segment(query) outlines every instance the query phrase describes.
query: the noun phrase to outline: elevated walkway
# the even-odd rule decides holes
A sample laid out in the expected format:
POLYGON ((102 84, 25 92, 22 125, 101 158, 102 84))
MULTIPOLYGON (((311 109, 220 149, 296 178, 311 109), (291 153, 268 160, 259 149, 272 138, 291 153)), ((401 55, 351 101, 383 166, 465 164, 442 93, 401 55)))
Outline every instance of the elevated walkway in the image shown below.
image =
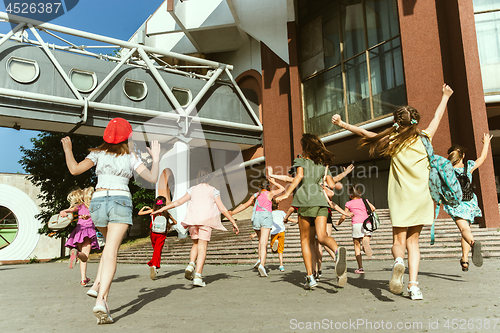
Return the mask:
MULTIPOLYGON (((237 236, 230 232, 213 231, 212 239, 208 247, 207 264, 253 264, 257 259, 257 239, 251 240, 248 236, 253 232, 250 220, 236 220, 241 232, 237 236)), ((454 222, 450 219, 436 221, 435 228, 435 245, 430 246, 430 227, 424 227, 420 237, 421 259, 454 258, 459 259, 461 255, 460 233, 454 222)), ((381 221, 381 227, 374 233, 371 242, 374 255, 370 258, 363 255, 363 260, 391 260, 392 230, 388 210, 378 210, 381 221)), ((179 239, 174 235, 167 237, 162 254, 162 264, 186 264, 189 260, 189 254, 192 243, 189 237, 185 239, 179 239)), ((500 257, 500 230, 481 228, 474 224, 471 228, 476 240, 481 241, 484 257, 500 257)), ((119 252, 118 263, 146 264, 152 256, 152 246, 147 238, 146 240, 119 252)), ((297 224, 288 224, 286 232, 284 256, 285 263, 294 263, 303 262, 300 247, 299 229, 297 224)), ((350 222, 346 220, 332 235, 339 244, 346 247, 349 261, 355 261, 350 222)), ((278 256, 268 249, 268 264, 278 264, 278 256)), ((325 250, 323 256, 324 262, 331 262, 332 260, 325 250)), ((229 231, 231 227, 229 222, 223 222, 229 231)))

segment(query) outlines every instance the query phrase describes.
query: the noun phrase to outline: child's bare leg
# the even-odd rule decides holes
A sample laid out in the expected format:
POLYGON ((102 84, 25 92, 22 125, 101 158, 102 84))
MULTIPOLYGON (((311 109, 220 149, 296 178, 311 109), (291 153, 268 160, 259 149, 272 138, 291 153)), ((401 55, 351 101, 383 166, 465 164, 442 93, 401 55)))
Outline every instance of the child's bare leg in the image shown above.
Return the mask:
POLYGON ((315 227, 311 226, 310 225, 309 241, 309 245, 311 253, 312 269, 313 273, 317 272, 317 248, 315 227))
POLYGON ((198 239, 192 239, 193 243, 190 253, 190 262, 191 262, 195 263, 198 255, 198 239))
POLYGON ((91 246, 91 242, 89 238, 87 237, 85 237, 83 243, 79 244, 78 248, 79 252, 78 257, 79 258, 81 262, 86 262, 88 259, 90 252, 91 246))
POLYGON ((200 273, 202 273, 206 256, 208 241, 200 239, 198 241, 197 250, 198 248, 196 267, 196 273, 202 274, 200 273))
MULTIPOLYGON (((409 281, 417 281, 419 266, 420 257, 419 242, 419 236, 423 226, 419 225, 420 226, 414 226, 408 228, 406 243, 408 254, 409 281)), ((408 288, 416 284, 412 283, 408 283, 408 288)))
POLYGON ((393 227, 393 241, 392 252, 394 259, 399 258, 397 257, 404 259, 405 254, 406 244, 407 234, 408 228, 404 227, 393 227))
POLYGON ((316 240, 317 256, 317 272, 319 273, 321 270, 322 266, 323 250, 323 246, 317 241, 316 240))
POLYGON ((260 229, 258 230, 254 230, 257 235, 259 243, 258 241, 258 262, 260 262, 260 250, 261 246, 260 243, 261 235, 261 231, 260 229))
MULTIPOLYGON (((88 258, 90 253, 91 247, 91 243, 89 238, 85 236, 84 242, 78 245, 79 252, 82 253, 88 258)), ((81 282, 87 279, 86 275, 87 263, 86 261, 80 260, 80 262, 81 282)))
POLYGON ((467 262, 470 249, 470 245, 473 244, 474 240, 473 236, 471 232, 469 224, 466 220, 462 219, 455 219, 455 222, 461 233, 462 237, 461 241, 462 249, 462 261, 467 262))
POLYGON ((107 301, 108 295, 113 278, 116 271, 117 263, 117 255, 122 241, 129 227, 129 224, 119 223, 109 223, 107 229, 106 245, 102 254, 101 259, 103 263, 100 276, 100 284, 99 293, 96 302, 96 304, 103 301, 107 301))
MULTIPOLYGON (((100 284, 101 278, 102 267, 103 265, 102 255, 101 254, 101 259, 99 262, 98 270, 92 287, 90 288, 95 291, 99 291, 100 284)), ((107 236, 107 227, 97 227, 98 231, 102 233, 103 237, 106 238, 107 236)))
POLYGON ((361 239, 359 238, 353 238, 354 250, 356 259, 358 266, 358 268, 362 268, 363 267, 362 265, 361 246, 361 239))
POLYGON ((312 256, 310 246, 310 227, 309 218, 303 217, 299 215, 298 221, 299 225, 300 234, 301 248, 303 258, 306 270, 308 276, 312 275, 312 256))
POLYGON ((327 218, 323 216, 317 216, 315 220, 316 231, 317 237, 318 235, 318 240, 321 245, 329 247, 332 251, 336 251, 338 248, 338 246, 336 242, 333 238, 328 236, 326 230, 326 224, 327 218))
POLYGON ((267 248, 269 237, 271 230, 270 228, 261 228, 260 232, 259 247, 259 258, 262 266, 266 266, 265 265, 267 254, 267 248))
POLYGON ((278 253, 279 260, 280 264, 280 266, 283 266, 283 253, 278 253))

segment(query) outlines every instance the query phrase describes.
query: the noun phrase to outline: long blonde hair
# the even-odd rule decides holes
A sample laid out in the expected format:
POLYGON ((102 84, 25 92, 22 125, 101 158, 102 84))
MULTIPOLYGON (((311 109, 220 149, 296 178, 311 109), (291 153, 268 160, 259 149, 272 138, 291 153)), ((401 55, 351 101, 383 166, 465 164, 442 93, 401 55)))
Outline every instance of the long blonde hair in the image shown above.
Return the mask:
POLYGON ((124 141, 116 144, 112 144, 105 142, 104 142, 99 146, 94 148, 90 148, 89 151, 92 152, 96 151, 94 152, 106 151, 106 153, 114 154, 118 156, 126 154, 129 154, 130 152, 128 141, 124 141))
POLYGON ((370 154, 372 155, 376 152, 383 156, 391 157, 401 148, 408 144, 411 144, 421 133, 417 126, 420 121, 420 116, 417 110, 410 106, 404 106, 393 112, 394 120, 394 125, 371 138, 365 137, 360 140, 361 146, 370 145, 370 154))
POLYGON ((94 188, 93 187, 89 187, 84 189, 83 190, 78 188, 72 191, 68 194, 67 199, 70 203, 70 207, 74 207, 83 204, 88 208, 90 204, 91 199, 94 192, 94 188))

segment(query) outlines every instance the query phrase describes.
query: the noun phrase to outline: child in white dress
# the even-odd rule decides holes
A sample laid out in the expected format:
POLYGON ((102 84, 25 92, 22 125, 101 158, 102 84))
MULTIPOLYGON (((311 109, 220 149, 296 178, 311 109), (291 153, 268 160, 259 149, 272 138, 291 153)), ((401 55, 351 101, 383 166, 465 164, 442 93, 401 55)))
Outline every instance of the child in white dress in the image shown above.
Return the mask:
POLYGON ((208 242, 210 241, 212 229, 227 231, 227 229, 222 225, 220 215, 221 213, 229 219, 233 226, 233 230, 238 234, 239 230, 237 225, 222 202, 220 196, 220 192, 209 184, 213 174, 206 168, 201 168, 198 174, 198 185, 191 187, 185 195, 179 199, 170 203, 162 208, 151 213, 158 214, 162 212, 179 206, 189 201, 187 213, 181 224, 184 228, 189 227, 189 231, 193 244, 190 254, 190 262, 185 271, 185 278, 193 281, 193 286, 205 287, 206 285, 202 278, 202 273, 206 255, 208 242), (193 279, 193 272, 196 271, 193 279))

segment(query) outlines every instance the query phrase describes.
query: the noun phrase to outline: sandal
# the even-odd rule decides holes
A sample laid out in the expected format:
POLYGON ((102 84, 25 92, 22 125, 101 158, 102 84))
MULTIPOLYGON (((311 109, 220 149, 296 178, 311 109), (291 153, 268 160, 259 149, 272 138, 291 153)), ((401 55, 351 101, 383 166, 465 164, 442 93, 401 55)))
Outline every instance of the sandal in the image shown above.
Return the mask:
POLYGON ((483 257, 481 251, 481 242, 477 241, 476 241, 472 244, 471 248, 472 252, 472 260, 473 264, 477 267, 481 267, 483 264, 483 257))
POLYGON ((469 262, 465 261, 464 262, 461 258, 460 260, 460 264, 462 268, 462 271, 468 271, 469 266, 469 262))
POLYGON ((361 266, 361 268, 355 270, 354 273, 359 274, 364 274, 364 270, 361 266))

